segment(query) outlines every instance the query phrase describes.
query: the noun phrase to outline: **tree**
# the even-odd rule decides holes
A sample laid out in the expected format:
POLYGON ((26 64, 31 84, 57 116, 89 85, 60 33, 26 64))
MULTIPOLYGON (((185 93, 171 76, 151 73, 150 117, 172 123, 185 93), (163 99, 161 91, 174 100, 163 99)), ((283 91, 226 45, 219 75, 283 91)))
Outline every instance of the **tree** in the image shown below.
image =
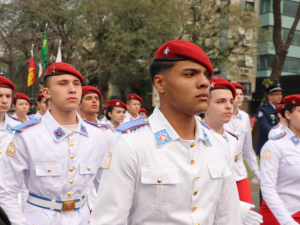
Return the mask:
POLYGON ((286 57, 288 53, 288 50, 292 42, 296 28, 298 24, 300 17, 300 3, 292 26, 289 32, 289 34, 286 43, 283 42, 281 33, 282 31, 281 5, 281 0, 273 0, 273 10, 274 20, 273 37, 273 41, 275 49, 275 59, 272 67, 272 71, 270 79, 275 82, 279 82, 283 68, 286 57))

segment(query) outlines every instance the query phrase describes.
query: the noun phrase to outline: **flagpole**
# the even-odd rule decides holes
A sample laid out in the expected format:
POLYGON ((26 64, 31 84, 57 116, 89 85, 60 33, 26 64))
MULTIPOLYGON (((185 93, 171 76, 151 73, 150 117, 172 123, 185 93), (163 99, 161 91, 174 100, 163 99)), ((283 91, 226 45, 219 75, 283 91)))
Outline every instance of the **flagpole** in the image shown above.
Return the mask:
MULTIPOLYGON (((33 100, 34 92, 34 84, 32 84, 32 98, 33 100)), ((33 53, 32 57, 34 58, 34 53, 33 55, 34 48, 34 44, 32 44, 32 55, 33 53)), ((32 105, 31 108, 32 110, 32 105)), ((35 77, 35 74, 34 75, 35 77)))

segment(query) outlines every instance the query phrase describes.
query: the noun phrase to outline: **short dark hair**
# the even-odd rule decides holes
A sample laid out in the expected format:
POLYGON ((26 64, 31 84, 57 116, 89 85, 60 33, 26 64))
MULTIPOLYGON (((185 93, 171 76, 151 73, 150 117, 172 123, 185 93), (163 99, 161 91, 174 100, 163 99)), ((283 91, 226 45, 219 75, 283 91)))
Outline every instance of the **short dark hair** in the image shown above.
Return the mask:
POLYGON ((111 118, 111 117, 108 116, 108 113, 111 112, 112 114, 113 108, 116 106, 109 106, 106 108, 106 112, 105 116, 110 122, 111 118))
POLYGON ((286 120, 287 118, 285 116, 285 111, 290 111, 288 112, 293 113, 296 107, 300 105, 295 105, 285 104, 284 108, 282 109, 281 114, 286 120))
POLYGON ((173 68, 176 62, 177 61, 158 61, 154 60, 151 64, 149 69, 152 81, 153 83, 154 81, 154 79, 155 75, 156 75, 165 70, 168 70, 173 68))
POLYGON ((44 97, 45 96, 42 96, 38 98, 37 101, 37 102, 41 102, 44 97))
POLYGON ((278 117, 278 113, 282 114, 281 113, 281 110, 274 110, 274 114, 277 120, 279 121, 281 119, 278 117))
POLYGON ((46 78, 44 75, 44 84, 43 82, 44 87, 48 88, 50 84, 49 81, 50 76, 46 76, 46 78))
POLYGON ((40 82, 38 83, 43 85, 45 83, 42 82, 40 82))
POLYGON ((49 107, 49 103, 50 99, 46 99, 46 101, 45 102, 47 107, 49 107))
POLYGON ((12 104, 15 105, 16 105, 18 99, 17 98, 13 98, 15 99, 12 99, 12 104))

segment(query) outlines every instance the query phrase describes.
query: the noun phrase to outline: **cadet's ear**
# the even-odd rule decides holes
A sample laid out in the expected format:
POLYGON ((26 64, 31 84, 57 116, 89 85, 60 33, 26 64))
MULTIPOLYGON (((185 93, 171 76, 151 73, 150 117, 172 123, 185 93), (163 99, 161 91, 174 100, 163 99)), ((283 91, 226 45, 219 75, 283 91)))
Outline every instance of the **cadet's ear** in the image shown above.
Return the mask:
POLYGON ((50 99, 51 97, 50 93, 49 88, 44 88, 42 91, 43 94, 46 99, 50 99))
POLYGON ((155 75, 153 82, 155 87, 159 93, 164 93, 165 91, 165 87, 166 81, 164 76, 160 74, 156 74, 158 75, 155 75))
POLYGON ((286 110, 285 111, 285 117, 287 120, 291 120, 291 116, 290 113, 291 115, 290 111, 286 110))

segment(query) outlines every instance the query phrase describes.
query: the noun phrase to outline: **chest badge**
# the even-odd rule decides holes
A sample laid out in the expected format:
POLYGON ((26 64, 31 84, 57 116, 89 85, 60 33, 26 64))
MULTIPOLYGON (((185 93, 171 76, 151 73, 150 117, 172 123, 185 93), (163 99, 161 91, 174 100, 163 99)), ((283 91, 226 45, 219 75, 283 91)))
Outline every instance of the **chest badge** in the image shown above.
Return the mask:
POLYGON ((168 143, 172 141, 172 139, 169 135, 165 129, 164 129, 160 131, 159 131, 154 134, 157 145, 159 147, 168 143))
POLYGON ((12 142, 11 142, 8 147, 6 153, 8 155, 12 157, 14 157, 15 152, 16 148, 15 144, 12 142))

